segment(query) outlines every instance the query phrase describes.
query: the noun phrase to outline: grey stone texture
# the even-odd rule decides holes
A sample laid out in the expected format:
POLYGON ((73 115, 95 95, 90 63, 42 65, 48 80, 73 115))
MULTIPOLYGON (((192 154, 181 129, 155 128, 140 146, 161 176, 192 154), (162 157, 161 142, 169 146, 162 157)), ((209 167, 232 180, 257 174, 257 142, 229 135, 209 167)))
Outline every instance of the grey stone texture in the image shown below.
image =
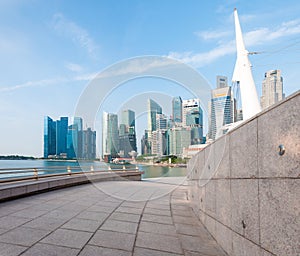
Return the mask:
POLYGON ((149 255, 153 256, 204 255, 225 255, 222 249, 195 215, 187 198, 187 185, 181 182, 178 186, 178 178, 167 178, 163 180, 147 182, 133 181, 109 181, 95 186, 90 184, 68 188, 27 197, 0 204, 0 255, 51 256, 82 256, 105 255, 110 256, 149 255))
MULTIPOLYGON (((227 253, 229 255, 269 255, 281 255, 296 256, 300 255, 300 204, 299 200, 300 190, 299 179, 300 177, 300 91, 287 98, 287 99, 271 107, 232 130, 227 134, 209 145, 190 160, 188 167, 194 170, 204 167, 205 174, 191 171, 188 182, 189 186, 188 194, 194 212, 205 227, 227 253), (285 148, 285 154, 280 156, 278 147, 281 143, 285 148), (211 180, 204 180, 212 174, 211 180), (215 173, 210 168, 216 168, 215 173)), ((178 227, 180 233, 186 232, 183 227, 178 227)), ((190 251, 185 255, 194 255, 195 251, 190 251)), ((193 230, 191 234, 196 234, 193 230)))

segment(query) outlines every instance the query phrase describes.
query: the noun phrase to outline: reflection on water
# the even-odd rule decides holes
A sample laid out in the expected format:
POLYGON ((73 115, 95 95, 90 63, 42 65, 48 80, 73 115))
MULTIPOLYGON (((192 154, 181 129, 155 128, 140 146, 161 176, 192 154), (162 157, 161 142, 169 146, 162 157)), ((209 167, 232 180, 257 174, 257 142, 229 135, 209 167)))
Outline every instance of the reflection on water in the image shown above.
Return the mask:
MULTIPOLYGON (((61 173, 67 172, 68 167, 75 169, 74 171, 81 171, 80 166, 83 171, 88 171, 92 169, 95 171, 106 171, 110 168, 111 169, 123 169, 123 165, 107 164, 102 162, 96 161, 83 161, 79 163, 75 161, 71 161, 39 160, 0 160, 0 169, 11 168, 19 169, 26 168, 40 168, 44 170, 38 174, 61 173)), ((170 177, 186 176, 187 172, 187 168, 177 167, 160 166, 142 165, 138 165, 139 170, 144 172, 142 178, 170 177)), ((135 169, 136 165, 125 165, 125 169, 135 169)), ((30 174, 23 174, 21 175, 26 176, 30 174)), ((1 174, 0 178, 5 178, 1 174)))

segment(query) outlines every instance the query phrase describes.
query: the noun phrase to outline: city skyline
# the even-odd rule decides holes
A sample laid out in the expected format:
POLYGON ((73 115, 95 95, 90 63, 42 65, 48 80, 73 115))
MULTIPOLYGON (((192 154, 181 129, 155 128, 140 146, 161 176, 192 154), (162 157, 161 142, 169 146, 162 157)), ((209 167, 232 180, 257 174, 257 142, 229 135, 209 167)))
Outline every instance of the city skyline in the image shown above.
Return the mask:
MULTIPOLYGON (((190 65, 205 76, 213 90, 215 86, 215 76, 226 75, 230 86, 235 59, 233 8, 237 7, 247 49, 262 53, 250 58, 253 68, 254 81, 260 97, 264 75, 268 70, 281 70, 284 78, 284 91, 287 96, 299 89, 297 82, 299 63, 297 55, 299 48, 300 22, 299 18, 300 6, 298 1, 275 1, 263 5, 258 1, 248 3, 244 1, 233 1, 223 3, 191 1, 187 3, 133 1, 116 5, 108 1, 93 2, 86 4, 75 3, 71 5, 66 1, 56 1, 44 3, 33 1, 0 1, 0 66, 2 73, 0 80, 0 109, 1 133, 0 155, 12 154, 41 156, 43 151, 43 125, 40 120, 47 114, 55 118, 62 116, 73 116, 78 98, 88 82, 102 69, 120 60, 140 55, 159 55, 173 57, 190 65)), ((140 80, 141 85, 145 85, 145 90, 160 91, 173 97, 178 95, 187 98, 180 90, 169 90, 162 81, 150 82, 140 80)), ((116 94, 116 98, 129 98, 137 92, 128 90, 125 94, 116 94)), ((97 128, 98 123, 88 123, 90 127, 97 128)), ((111 112, 118 112, 118 108, 113 105, 111 112)))

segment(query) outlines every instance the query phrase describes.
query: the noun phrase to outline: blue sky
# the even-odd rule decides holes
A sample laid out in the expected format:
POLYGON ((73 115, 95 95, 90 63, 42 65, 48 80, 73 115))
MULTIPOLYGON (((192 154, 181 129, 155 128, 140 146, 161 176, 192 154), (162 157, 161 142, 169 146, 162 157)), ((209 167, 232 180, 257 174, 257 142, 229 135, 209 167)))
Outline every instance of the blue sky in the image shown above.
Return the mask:
MULTIPOLYGON (((284 90, 287 96, 299 89, 298 77, 300 60, 300 5, 297 0, 249 1, 201 1, 197 0, 183 1, 178 0, 128 1, 91 0, 85 1, 0 0, 0 120, 1 124, 0 137, 0 154, 17 154, 41 156, 43 151, 43 116, 48 115, 56 119, 60 116, 73 116, 77 101, 87 84, 98 72, 119 61, 137 56, 149 55, 168 56, 184 62, 199 71, 213 88, 215 84, 216 75, 224 75, 231 79, 236 57, 234 39, 233 8, 237 7, 247 50, 262 52, 249 58, 253 66, 253 74, 259 96, 261 92, 261 83, 266 71, 272 69, 281 69, 284 80, 284 90)), ((147 85, 147 90, 159 91, 172 97, 182 93, 178 90, 170 90, 165 81, 140 79, 139 83, 147 85)), ((145 121, 140 120, 140 130, 146 129, 145 121)), ((122 93, 113 96, 123 98, 131 95, 122 93)), ((110 111, 118 111, 117 107, 110 111)))

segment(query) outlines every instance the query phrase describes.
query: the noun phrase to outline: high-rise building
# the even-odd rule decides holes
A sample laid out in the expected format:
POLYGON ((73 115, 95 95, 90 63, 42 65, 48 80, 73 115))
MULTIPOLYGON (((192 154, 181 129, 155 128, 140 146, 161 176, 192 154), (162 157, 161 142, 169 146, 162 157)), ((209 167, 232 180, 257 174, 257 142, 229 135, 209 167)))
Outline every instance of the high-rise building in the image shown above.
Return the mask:
POLYGON ((189 127, 175 127, 168 130, 168 154, 172 155, 181 156, 182 156, 183 150, 183 148, 187 148, 191 143, 191 128, 189 127))
POLYGON ((160 156, 167 155, 167 130, 165 129, 158 129, 160 130, 153 131, 152 134, 151 141, 152 141, 151 145, 152 145, 151 149, 151 153, 154 155, 160 156))
POLYGON ((181 123, 182 121, 182 100, 180 96, 176 97, 175 96, 172 100, 172 117, 173 121, 176 125, 176 123, 181 123))
POLYGON ((76 150, 78 147, 78 131, 77 124, 73 124, 73 125, 68 126, 67 139, 67 157, 72 159, 75 158, 76 158, 76 150))
POLYGON ((83 159, 95 159, 96 157, 96 131, 92 131, 91 128, 87 128, 86 130, 83 130, 83 134, 82 139, 83 143, 83 159))
POLYGON ((226 76, 217 76, 216 81, 217 88, 224 88, 228 86, 228 80, 226 76))
POLYGON ((141 153, 142 155, 151 154, 151 147, 149 135, 149 131, 147 130, 145 130, 145 132, 143 136, 142 135, 141 144, 141 153))
POLYGON ((137 151, 136 141, 135 120, 135 112, 131 110, 127 109, 122 111, 121 120, 122 120, 119 129, 119 155, 123 157, 130 157, 130 153, 133 151, 137 151))
POLYGON ((102 136, 102 155, 109 155, 113 157, 117 157, 119 150, 119 143, 118 122, 118 116, 115 114, 104 112, 103 115, 102 136))
POLYGON ((49 116, 45 116, 44 119, 44 158, 48 158, 48 156, 55 155, 56 153, 56 124, 49 116))
POLYGON ((232 94, 231 87, 222 87, 224 88, 219 88, 212 90, 212 93, 210 105, 209 110, 210 108, 210 125, 209 138, 215 140, 221 130, 221 129, 224 125, 229 124, 233 122, 233 99, 232 94))
POLYGON ((151 132, 156 130, 156 114, 162 114, 162 109, 160 105, 153 100, 152 99, 148 99, 148 130, 151 132))
POLYGON ((156 114, 156 130, 165 129, 167 129, 167 125, 168 121, 167 116, 163 114, 156 114))
POLYGON ((135 127, 135 112, 131 110, 127 109, 128 110, 123 110, 122 113, 121 124, 125 124, 128 127, 135 127))
POLYGON ((56 122, 56 155, 59 156, 67 156, 67 142, 68 124, 68 117, 61 117, 59 121, 58 119, 56 122))
POLYGON ((281 71, 279 70, 272 70, 265 73, 265 77, 262 83, 261 107, 264 109, 280 101, 285 98, 285 94, 283 92, 283 79, 281 75, 281 71))
POLYGON ((200 105, 200 100, 198 99, 190 99, 188 100, 183 100, 182 104, 183 120, 183 125, 186 126, 191 127, 190 132, 191 130, 191 140, 190 144, 192 145, 199 144, 203 143, 203 113, 202 109, 200 105))

